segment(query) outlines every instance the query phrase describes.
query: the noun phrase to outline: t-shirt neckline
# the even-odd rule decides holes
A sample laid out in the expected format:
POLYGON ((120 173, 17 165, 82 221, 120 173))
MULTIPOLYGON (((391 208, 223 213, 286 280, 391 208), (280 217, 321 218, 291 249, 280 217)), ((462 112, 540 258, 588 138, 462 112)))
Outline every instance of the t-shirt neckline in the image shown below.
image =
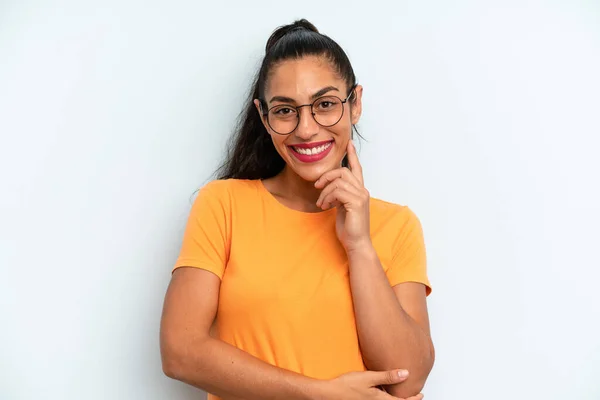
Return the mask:
POLYGON ((275 205, 276 207, 285 212, 308 218, 325 218, 336 213, 335 206, 327 210, 316 212, 307 212, 293 209, 286 206, 279 201, 265 186, 262 179, 257 179, 257 183, 259 190, 267 200, 275 205))

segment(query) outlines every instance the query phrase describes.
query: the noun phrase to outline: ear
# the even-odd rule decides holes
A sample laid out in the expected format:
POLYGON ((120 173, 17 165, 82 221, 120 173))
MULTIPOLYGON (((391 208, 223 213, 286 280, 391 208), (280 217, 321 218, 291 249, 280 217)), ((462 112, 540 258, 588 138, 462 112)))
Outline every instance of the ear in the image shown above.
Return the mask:
POLYGON ((269 127, 265 117, 263 113, 262 108, 261 102, 257 99, 254 99, 253 102, 255 106, 256 107, 262 122, 266 130, 270 133, 269 127))
POLYGON ((354 90, 354 100, 351 104, 351 122, 353 125, 358 123, 362 112, 362 97, 363 89, 362 85, 357 85, 354 90))

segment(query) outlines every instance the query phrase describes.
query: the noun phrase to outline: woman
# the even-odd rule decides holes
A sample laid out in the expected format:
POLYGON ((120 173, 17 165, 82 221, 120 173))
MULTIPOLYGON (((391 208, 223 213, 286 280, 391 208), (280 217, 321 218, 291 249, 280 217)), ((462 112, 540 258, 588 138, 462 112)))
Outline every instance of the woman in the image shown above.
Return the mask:
POLYGON ((342 48, 304 19, 276 30, 267 42, 266 53, 227 159, 221 170, 220 179, 207 184, 200 191, 191 210, 182 245, 166 296, 161 325, 161 350, 164 372, 171 377, 208 391, 211 399, 417 399, 435 360, 425 300, 431 289, 426 274, 425 250, 420 222, 409 208, 370 198, 364 184, 360 163, 350 137, 361 113, 362 89, 342 48))

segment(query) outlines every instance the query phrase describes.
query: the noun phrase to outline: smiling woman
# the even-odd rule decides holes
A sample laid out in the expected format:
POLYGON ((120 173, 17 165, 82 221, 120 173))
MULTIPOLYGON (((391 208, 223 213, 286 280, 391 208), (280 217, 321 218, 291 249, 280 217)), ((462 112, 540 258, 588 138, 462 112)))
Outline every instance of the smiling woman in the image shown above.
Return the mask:
POLYGON ((409 208, 370 197, 364 183, 362 169, 351 137, 362 110, 362 86, 358 84, 350 61, 340 46, 304 19, 277 29, 267 41, 266 53, 218 180, 203 186, 191 210, 181 248, 166 295, 161 324, 161 351, 164 372, 169 376, 208 391, 211 399, 418 399, 434 361, 426 299, 431 290, 427 276, 425 247, 420 221, 409 208))
POLYGON ((351 137, 352 125, 358 122, 361 110, 362 87, 354 84, 348 85, 331 63, 323 62, 323 56, 315 55, 308 55, 279 63, 273 67, 263 94, 253 101, 262 119, 262 123, 271 135, 272 142, 279 155, 286 163, 287 169, 302 178, 302 182, 314 182, 324 173, 340 166, 351 137), (345 119, 344 108, 350 108, 345 119), (343 96, 343 100, 337 96, 343 96), (347 105, 349 98, 351 102, 347 105))

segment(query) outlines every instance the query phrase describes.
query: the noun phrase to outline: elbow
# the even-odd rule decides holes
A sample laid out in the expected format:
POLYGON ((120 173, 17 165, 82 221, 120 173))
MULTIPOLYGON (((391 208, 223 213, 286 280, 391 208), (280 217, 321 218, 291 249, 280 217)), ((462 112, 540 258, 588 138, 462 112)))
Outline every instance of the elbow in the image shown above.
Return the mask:
MULTIPOLYGON (((203 370, 205 357, 202 356, 207 353, 206 346, 210 342, 209 338, 198 338, 194 341, 187 341, 180 338, 174 338, 169 341, 166 337, 162 337, 160 347, 162 370, 165 375, 173 379, 186 382, 190 375, 190 371, 194 370, 196 375, 203 370)), ((196 380, 199 377, 195 376, 196 380)))
POLYGON ((181 373, 182 367, 181 358, 176 354, 178 353, 171 348, 165 348, 165 346, 161 346, 161 356, 162 370, 165 375, 170 378, 178 380, 181 378, 181 373))
POLYGON ((422 391, 425 386, 427 378, 431 369, 432 368, 428 368, 420 372, 422 373, 417 373, 417 371, 409 372, 408 378, 404 381, 400 383, 388 386, 386 389, 388 393, 395 397, 403 399, 412 397, 417 395, 422 392, 422 391))
POLYGON ((431 368, 429 368, 419 373, 416 371, 409 372, 409 376, 405 381, 395 384, 386 386, 386 391, 393 396, 403 399, 410 398, 417 395, 422 392, 424 387, 431 368))
POLYGON ((398 397, 403 399, 415 396, 422 392, 435 361, 435 351, 431 340, 429 350, 423 358, 422 357, 419 364, 417 367, 409 368, 409 375, 407 379, 400 383, 388 386, 386 391, 393 396, 398 397))
POLYGON ((423 389, 425 385, 425 380, 409 379, 406 381, 398 384, 392 385, 386 387, 386 391, 391 395, 398 398, 405 399, 418 395, 423 389))
POLYGON ((160 350, 162 370, 165 375, 176 380, 182 380, 186 366, 186 360, 185 351, 181 343, 182 341, 175 338, 170 340, 166 337, 161 337, 160 346, 160 350))
POLYGON ((173 379, 177 379, 178 374, 176 374, 176 370, 173 364, 169 363, 168 364, 163 361, 162 366, 162 370, 164 374, 168 377, 173 379))

